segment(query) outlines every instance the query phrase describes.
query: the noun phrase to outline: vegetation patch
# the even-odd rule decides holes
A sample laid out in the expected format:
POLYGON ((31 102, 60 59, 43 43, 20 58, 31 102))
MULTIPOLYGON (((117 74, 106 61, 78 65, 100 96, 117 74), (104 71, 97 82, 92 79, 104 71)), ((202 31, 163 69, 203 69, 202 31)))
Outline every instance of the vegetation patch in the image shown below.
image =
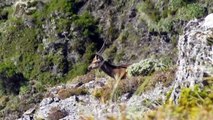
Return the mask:
MULTIPOLYGON (((137 8, 141 16, 141 19, 147 24, 149 31, 164 32, 169 32, 172 28, 174 25, 174 23, 173 22, 178 19, 179 20, 181 20, 188 21, 192 19, 201 17, 205 16, 207 11, 204 9, 206 9, 203 4, 197 1, 189 0, 160 0, 156 2, 155 3, 149 0, 145 0, 139 3, 137 7, 137 8)), ((208 4, 209 4, 207 0, 203 3, 208 4)))
POLYGON ((63 89, 59 90, 58 95, 59 98, 61 99, 65 99, 71 96, 76 95, 84 95, 88 93, 88 91, 84 88, 66 88, 68 89, 63 89))
POLYGON ((158 60, 150 58, 150 59, 141 60, 139 63, 135 63, 128 67, 127 72, 128 70, 128 75, 131 76, 137 76, 141 75, 145 76, 149 75, 154 72, 157 71, 166 69, 169 66, 167 66, 162 62, 158 60))
POLYGON ((52 107, 49 114, 48 115, 48 119, 53 120, 58 120, 64 117, 68 114, 65 110, 61 110, 60 107, 52 107))
POLYGON ((212 104, 213 99, 213 95, 212 91, 213 87, 211 86, 207 86, 203 89, 201 89, 197 86, 194 90, 192 90, 188 88, 184 88, 182 91, 181 96, 179 100, 179 105, 174 105, 170 103, 167 103, 161 107, 156 110, 148 112, 145 116, 145 119, 149 120, 160 119, 176 119, 174 120, 183 119, 191 120, 198 119, 203 119, 208 120, 213 119, 213 102, 212 104))
POLYGON ((201 17, 205 15, 205 8, 198 4, 194 3, 192 4, 188 4, 185 6, 179 9, 177 15, 180 20, 189 20, 201 17))

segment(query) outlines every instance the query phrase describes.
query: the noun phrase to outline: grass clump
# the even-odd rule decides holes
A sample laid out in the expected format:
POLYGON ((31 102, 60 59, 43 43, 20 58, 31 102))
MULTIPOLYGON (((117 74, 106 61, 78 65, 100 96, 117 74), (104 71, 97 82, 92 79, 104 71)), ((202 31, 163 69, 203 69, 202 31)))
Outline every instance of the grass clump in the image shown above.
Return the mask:
POLYGON ((161 18, 158 23, 159 31, 169 32, 172 30, 172 26, 173 22, 172 24, 173 20, 172 16, 169 17, 165 18, 161 18))
POLYGON ((66 88, 68 89, 63 89, 59 90, 58 95, 59 98, 61 99, 65 99, 71 96, 76 95, 83 95, 88 93, 88 91, 84 88, 66 88))
POLYGON ((101 102, 106 103, 109 99, 110 101, 110 97, 112 96, 110 96, 112 92, 113 86, 109 84, 107 85, 106 85, 100 88, 96 88, 93 92, 92 95, 96 97, 95 98, 99 99, 101 102))
POLYGON ((141 84, 142 82, 143 84, 143 77, 130 77, 132 78, 124 79, 120 80, 120 79, 113 80, 109 80, 104 86, 100 88, 96 88, 93 92, 92 94, 98 99, 104 103, 110 100, 113 101, 115 101, 119 99, 120 96, 126 93, 127 93, 130 98, 131 96, 141 84))
POLYGON ((164 87, 166 87, 170 86, 173 80, 174 80, 175 74, 175 70, 173 69, 166 69, 168 70, 161 71, 157 71, 148 76, 143 77, 143 81, 137 89, 135 93, 135 94, 140 95, 144 92, 148 90, 150 90, 154 88, 155 88, 157 83, 162 83, 164 87))

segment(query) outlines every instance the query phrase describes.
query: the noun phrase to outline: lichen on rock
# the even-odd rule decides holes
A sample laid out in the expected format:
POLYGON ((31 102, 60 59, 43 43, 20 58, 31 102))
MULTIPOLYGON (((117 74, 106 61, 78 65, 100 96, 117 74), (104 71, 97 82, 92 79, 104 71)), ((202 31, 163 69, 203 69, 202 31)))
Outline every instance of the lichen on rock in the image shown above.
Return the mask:
POLYGON ((184 33, 180 36, 178 44, 178 51, 179 49, 178 57, 177 66, 178 64, 178 69, 176 73, 176 79, 174 85, 174 89, 170 98, 176 102, 174 103, 178 103, 178 101, 179 95, 181 91, 180 89, 183 87, 188 87, 192 88, 196 85, 194 84, 202 83, 203 80, 206 75, 209 76, 213 76, 213 70, 212 72, 213 64, 213 46, 208 44, 208 40, 207 42, 208 37, 213 35, 213 23, 212 18, 213 14, 209 14, 205 19, 198 19, 192 20, 188 23, 184 29, 184 33))

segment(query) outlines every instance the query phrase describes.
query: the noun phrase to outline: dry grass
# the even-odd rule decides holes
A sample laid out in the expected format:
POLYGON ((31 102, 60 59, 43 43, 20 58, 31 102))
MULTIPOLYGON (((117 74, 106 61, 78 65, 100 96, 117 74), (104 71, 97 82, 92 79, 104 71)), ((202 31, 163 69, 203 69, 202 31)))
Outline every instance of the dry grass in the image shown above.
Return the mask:
POLYGON ((7 96, 0 96, 0 110, 4 108, 7 104, 8 100, 9 102, 9 97, 7 96))
POLYGON ((111 114, 107 116, 106 117, 107 120, 129 120, 127 117, 126 105, 124 104, 120 104, 119 107, 119 114, 115 115, 116 114, 111 114))
POLYGON ((142 77, 133 77, 130 79, 125 79, 119 80, 109 79, 106 84, 106 85, 100 88, 96 88, 93 92, 92 94, 97 98, 104 103, 109 100, 116 101, 117 99, 117 98, 126 93, 134 93, 135 91, 142 82, 142 77))
POLYGON ((144 117, 144 120, 213 120, 213 112, 211 107, 211 109, 200 106, 201 107, 194 108, 188 111, 186 109, 185 111, 183 107, 180 107, 172 105, 166 105, 161 107, 156 110, 147 112, 144 117), (193 114, 189 113, 191 112, 195 112, 193 114))
POLYGON ((153 73, 152 75, 143 77, 143 81, 141 85, 140 83, 140 85, 136 91, 136 94, 140 95, 142 93, 148 90, 149 90, 153 89, 156 85, 156 84, 160 82, 161 83, 166 87, 168 87, 170 84, 171 86, 171 84, 175 77, 175 69, 169 69, 165 71, 158 71, 153 73))
POLYGON ((144 117, 145 117, 145 120, 166 120, 164 119, 173 120, 213 120, 213 88, 212 84, 210 84, 201 89, 199 86, 195 86, 194 90, 187 88, 182 89, 181 95, 179 100, 179 104, 177 105, 175 105, 168 101, 168 102, 159 108, 155 110, 147 112, 144 117))
POLYGON ((206 76, 208 77, 204 77, 203 82, 204 85, 208 85, 213 84, 213 76, 206 76))
POLYGON ((95 120, 94 116, 90 115, 92 116, 86 116, 82 115, 81 117, 80 115, 80 120, 95 120))
POLYGON ((113 85, 111 84, 106 84, 106 85, 100 88, 96 88, 93 92, 92 95, 93 95, 102 102, 105 103, 110 99, 110 95, 112 91, 113 87, 113 85))
POLYGON ((88 91, 84 88, 65 88, 67 89, 63 89, 59 90, 58 95, 59 98, 61 99, 65 99, 71 96, 76 95, 83 95, 88 93, 88 91))
POLYGON ((160 71, 156 72, 152 75, 155 75, 153 76, 153 80, 159 82, 164 83, 162 84, 166 87, 170 86, 175 77, 176 68, 175 70, 175 68, 173 69, 169 69, 165 71, 160 71))
POLYGON ((68 82, 74 83, 81 83, 79 82, 83 83, 87 83, 93 80, 95 80, 95 73, 94 72, 96 71, 90 71, 92 72, 88 72, 87 74, 80 76, 79 76, 75 78, 70 81, 67 82, 70 83, 68 82))
POLYGON ((58 107, 53 107, 52 109, 51 107, 50 113, 48 115, 48 119, 51 120, 58 120, 66 116, 67 114, 67 112, 63 110, 62 110, 58 107))

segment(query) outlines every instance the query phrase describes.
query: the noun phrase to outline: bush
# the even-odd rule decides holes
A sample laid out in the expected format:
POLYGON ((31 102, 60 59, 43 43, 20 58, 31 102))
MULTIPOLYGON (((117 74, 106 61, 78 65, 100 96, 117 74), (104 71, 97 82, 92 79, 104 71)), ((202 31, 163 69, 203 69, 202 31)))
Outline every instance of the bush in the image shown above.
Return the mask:
POLYGON ((160 16, 160 12, 155 8, 154 4, 150 1, 144 1, 146 2, 141 2, 137 7, 138 10, 141 15, 141 19, 146 22, 146 23, 148 26, 149 31, 157 30, 158 29, 157 24, 158 20, 159 22, 160 16))
POLYGON ((68 73, 68 74, 65 79, 72 79, 78 76, 85 74, 87 71, 88 64, 86 63, 76 63, 68 73))
POLYGON ((168 32, 170 32, 172 29, 173 23, 172 25, 173 20, 172 17, 166 17, 168 18, 163 19, 165 18, 160 19, 160 21, 158 23, 159 31, 168 32))
POLYGON ((89 37, 94 36, 97 32, 98 34, 98 28, 97 30, 96 22, 93 17, 93 16, 90 15, 89 12, 84 12, 82 15, 78 16, 77 15, 74 21, 74 24, 80 29, 85 37, 89 37))
POLYGON ((23 85, 20 87, 20 91, 19 94, 24 95, 29 93, 31 89, 32 88, 28 85, 23 85))
POLYGON ((74 11, 74 9, 75 5, 74 7, 76 0, 51 0, 51 1, 48 7, 48 12, 52 12, 57 11, 67 13, 72 13, 73 15, 74 11))
POLYGON ((205 15, 205 8, 200 5, 196 3, 192 3, 194 4, 188 4, 185 6, 179 9, 177 15, 180 20, 190 20, 192 19, 201 17, 205 15))
POLYGON ((204 89, 200 89, 197 85, 194 90, 187 88, 182 89, 182 92, 179 101, 179 105, 174 105, 170 103, 167 103, 165 104, 161 107, 156 110, 151 111, 149 112, 145 115, 145 119, 149 120, 162 119, 187 120, 193 120, 197 119, 209 120, 213 119, 213 88, 211 84, 210 86, 206 86, 204 89))
POLYGON ((155 71, 156 71, 162 70, 168 67, 163 63, 160 61, 155 59, 151 59, 151 58, 149 59, 142 60, 138 63, 132 64, 132 65, 128 67, 127 72, 128 70, 128 75, 133 76, 137 76, 141 75, 145 76, 149 75, 155 71))
POLYGON ((170 11, 175 12, 176 11, 183 6, 185 6, 186 5, 185 0, 170 0, 168 8, 170 11))

